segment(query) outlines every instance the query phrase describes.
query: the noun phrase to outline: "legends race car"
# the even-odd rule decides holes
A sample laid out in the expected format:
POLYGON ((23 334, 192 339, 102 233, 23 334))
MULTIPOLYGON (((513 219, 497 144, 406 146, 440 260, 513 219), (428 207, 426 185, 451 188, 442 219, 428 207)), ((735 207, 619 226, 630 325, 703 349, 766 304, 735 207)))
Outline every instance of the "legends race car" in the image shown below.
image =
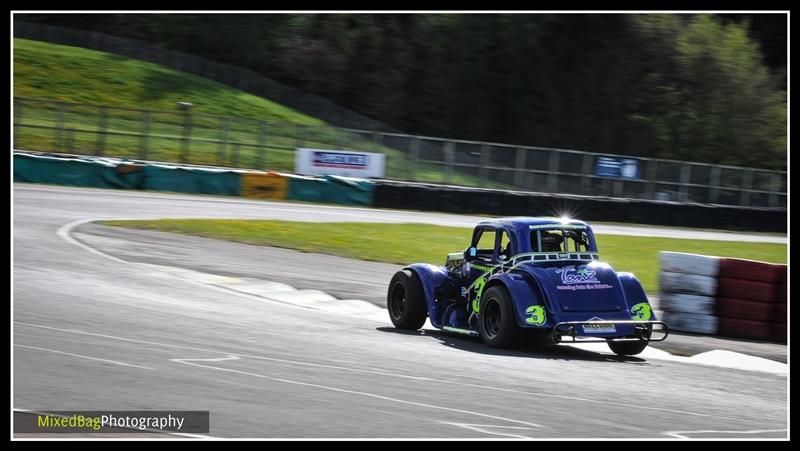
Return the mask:
POLYGON ((616 272, 606 263, 600 261, 592 229, 585 222, 562 218, 513 217, 482 221, 475 227, 469 247, 464 251, 447 255, 445 266, 415 263, 394 274, 388 287, 387 306, 391 320, 397 328, 412 330, 420 329, 429 317, 432 326, 446 331, 478 336, 491 347, 508 347, 525 332, 549 343, 599 341, 606 342, 613 352, 623 355, 640 354, 651 341, 663 341, 669 333, 667 324, 657 320, 640 283, 632 273, 616 272))

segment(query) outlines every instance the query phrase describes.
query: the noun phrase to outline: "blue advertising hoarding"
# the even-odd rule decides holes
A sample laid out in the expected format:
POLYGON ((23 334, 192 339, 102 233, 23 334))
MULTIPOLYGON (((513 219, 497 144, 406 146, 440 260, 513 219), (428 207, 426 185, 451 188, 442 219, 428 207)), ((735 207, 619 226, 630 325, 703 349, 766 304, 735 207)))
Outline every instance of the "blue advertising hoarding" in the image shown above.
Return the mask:
POLYGON ((629 158, 605 157, 598 157, 595 168, 595 175, 605 177, 628 179, 639 179, 639 164, 638 160, 629 158))

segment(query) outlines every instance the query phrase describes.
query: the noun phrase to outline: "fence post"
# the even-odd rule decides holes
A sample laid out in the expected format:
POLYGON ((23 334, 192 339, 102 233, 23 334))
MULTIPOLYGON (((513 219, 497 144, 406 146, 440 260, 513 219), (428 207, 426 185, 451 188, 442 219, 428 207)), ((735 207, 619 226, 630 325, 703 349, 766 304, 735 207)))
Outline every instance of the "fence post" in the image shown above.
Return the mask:
POLYGON ((99 156, 103 155, 105 145, 107 128, 108 116, 108 111, 107 107, 103 106, 99 108, 100 114, 98 128, 98 134, 96 142, 95 154, 99 156))
POLYGON ((229 122, 229 117, 223 117, 221 121, 221 131, 219 147, 218 154, 218 164, 223 166, 226 156, 227 145, 229 122))
POLYGON ((415 136, 411 136, 410 139, 410 180, 413 181, 417 181, 416 173, 419 156, 420 146, 420 142, 419 138, 415 136))
POLYGON ((581 180, 581 188, 582 194, 590 194, 591 187, 590 180, 591 182, 592 168, 591 170, 592 156, 588 153, 584 153, 583 156, 582 168, 583 176, 581 180))
POLYGON ((74 140, 74 129, 66 128, 64 132, 64 149, 67 153, 71 153, 75 151, 74 140))
POLYGON ((779 173, 775 170, 771 175, 771 191, 769 195, 769 207, 776 207, 778 203, 777 200, 777 193, 779 192, 780 180, 779 173))
POLYGON ((186 163, 188 162, 188 158, 190 143, 190 138, 192 125, 190 109, 184 109, 183 118, 182 136, 181 153, 181 162, 186 163))
POLYGON ((710 183, 711 187, 709 191, 709 203, 713 204, 717 203, 718 199, 720 183, 721 169, 719 166, 713 166, 711 170, 710 177, 710 183))
POLYGON ((655 190, 657 182, 657 160, 648 160, 648 173, 647 178, 649 182, 648 183, 647 194, 649 199, 655 199, 655 190))
POLYGON ((745 206, 749 206, 750 202, 750 190, 752 185, 753 171, 752 169, 748 170, 742 170, 742 180, 740 200, 740 205, 745 206))
POLYGON ((516 188, 521 189, 526 189, 524 185, 524 170, 526 166, 526 159, 527 153, 526 149, 521 147, 517 147, 516 152, 516 159, 515 163, 514 179, 513 184, 516 188))
POLYGON ((298 124, 297 144, 297 148, 303 148, 305 147, 306 135, 306 126, 303 124, 298 124))
POLYGON ((22 122, 23 112, 23 102, 14 99, 14 123, 13 134, 14 132, 13 147, 16 149, 19 145, 19 139, 18 137, 22 122))
POLYGON ((482 143, 480 149, 480 160, 479 177, 481 181, 481 187, 488 187, 488 167, 490 163, 490 158, 491 146, 489 146, 485 143, 482 143))
POLYGON ((375 145, 374 150, 374 152, 378 153, 382 153, 380 149, 381 149, 382 144, 383 140, 383 133, 379 132, 377 130, 373 132, 373 140, 375 145))
POLYGON ((548 192, 556 192, 557 190, 558 174, 557 174, 559 167, 560 152, 552 150, 550 150, 549 162, 548 167, 548 192))
POLYGON ((59 102, 58 105, 57 123, 55 131, 55 151, 61 151, 62 147, 63 134, 65 118, 66 108, 66 104, 59 102))
POLYGON ((680 183, 679 190, 680 196, 679 201, 684 202, 688 200, 688 188, 690 188, 686 185, 690 182, 691 172, 691 166, 685 162, 681 166, 680 179, 680 183))
POLYGON ((236 142, 232 144, 232 157, 231 166, 236 167, 238 167, 239 163, 239 149, 240 147, 238 142, 236 142))
POLYGON ((266 169, 265 162, 265 157, 267 141, 267 130, 268 126, 266 121, 260 121, 260 124, 258 138, 258 145, 257 160, 256 167, 260 169, 266 169))
POLYGON ((142 112, 140 133, 139 152, 139 159, 147 159, 148 148, 148 144, 150 121, 150 112, 146 110, 142 112))
POLYGON ((445 169, 445 183, 452 184, 452 180, 454 165, 455 156, 452 142, 448 141, 445 145, 444 150, 446 164, 445 169))

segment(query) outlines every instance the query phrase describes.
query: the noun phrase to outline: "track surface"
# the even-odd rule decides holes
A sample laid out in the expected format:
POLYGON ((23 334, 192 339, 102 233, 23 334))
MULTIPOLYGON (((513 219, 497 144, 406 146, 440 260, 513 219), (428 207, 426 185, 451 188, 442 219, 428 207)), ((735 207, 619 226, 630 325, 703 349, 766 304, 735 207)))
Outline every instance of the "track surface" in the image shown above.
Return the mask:
MULTIPOLYGON (((210 410, 212 435, 223 437, 440 437, 473 438, 524 437, 623 437, 627 438, 710 437, 786 437, 787 377, 773 374, 634 358, 619 358, 607 352, 596 353, 568 347, 495 351, 473 340, 427 331, 420 333, 397 333, 390 324, 311 311, 176 278, 169 273, 95 254, 58 235, 65 225, 86 219, 165 217, 216 217, 378 221, 395 220, 452 224, 466 219, 446 215, 362 210, 170 195, 14 185, 14 368, 13 407, 28 410, 210 410)), ((255 261, 274 272, 282 261, 255 261)), ((345 269, 333 266, 326 273, 332 278, 345 269)), ((255 256, 242 255, 252 266, 255 256)))

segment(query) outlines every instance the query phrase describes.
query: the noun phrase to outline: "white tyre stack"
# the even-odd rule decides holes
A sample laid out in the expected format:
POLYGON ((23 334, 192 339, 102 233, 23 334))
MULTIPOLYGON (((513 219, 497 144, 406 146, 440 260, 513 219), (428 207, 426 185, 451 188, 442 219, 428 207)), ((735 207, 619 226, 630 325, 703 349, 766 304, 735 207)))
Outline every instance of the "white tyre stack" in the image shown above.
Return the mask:
POLYGON ((659 258, 661 271, 659 275, 659 289, 660 293, 659 308, 663 313, 661 319, 666 322, 670 330, 707 334, 716 334, 718 330, 718 322, 715 312, 715 299, 717 288, 717 277, 719 270, 719 257, 673 252, 659 252, 659 258))

